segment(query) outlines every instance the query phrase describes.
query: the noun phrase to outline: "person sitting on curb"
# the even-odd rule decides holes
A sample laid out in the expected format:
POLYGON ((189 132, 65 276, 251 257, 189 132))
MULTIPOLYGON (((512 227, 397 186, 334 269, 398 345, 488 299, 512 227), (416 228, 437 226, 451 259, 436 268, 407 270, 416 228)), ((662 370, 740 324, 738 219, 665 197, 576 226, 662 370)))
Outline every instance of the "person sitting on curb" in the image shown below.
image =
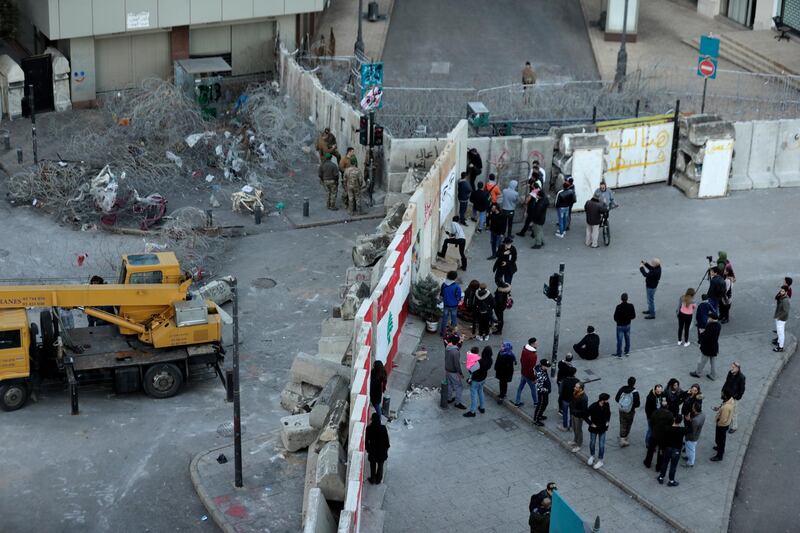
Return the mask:
POLYGON ((583 359, 588 360, 593 360, 597 358, 599 354, 599 347, 600 341, 599 337, 595 332, 595 328, 590 325, 587 328, 587 333, 578 343, 573 345, 573 348, 576 354, 583 359))

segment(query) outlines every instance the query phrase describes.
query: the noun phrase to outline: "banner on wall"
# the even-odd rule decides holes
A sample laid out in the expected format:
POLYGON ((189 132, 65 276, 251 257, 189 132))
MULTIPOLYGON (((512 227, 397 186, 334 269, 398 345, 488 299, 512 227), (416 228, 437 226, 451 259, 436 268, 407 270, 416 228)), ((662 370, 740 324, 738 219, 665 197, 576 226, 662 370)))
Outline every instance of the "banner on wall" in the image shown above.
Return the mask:
POLYGON ((456 169, 454 166, 448 174, 445 180, 442 182, 440 190, 440 220, 439 225, 442 226, 446 223, 451 210, 455 205, 455 196, 457 183, 456 174, 456 169))
POLYGON ((405 231, 399 235, 394 248, 390 245, 390 262, 394 258, 394 263, 384 274, 388 279, 379 299, 378 321, 375 360, 382 360, 389 371, 397 348, 397 339, 407 314, 407 301, 411 288, 412 242, 412 225, 407 224, 405 231))

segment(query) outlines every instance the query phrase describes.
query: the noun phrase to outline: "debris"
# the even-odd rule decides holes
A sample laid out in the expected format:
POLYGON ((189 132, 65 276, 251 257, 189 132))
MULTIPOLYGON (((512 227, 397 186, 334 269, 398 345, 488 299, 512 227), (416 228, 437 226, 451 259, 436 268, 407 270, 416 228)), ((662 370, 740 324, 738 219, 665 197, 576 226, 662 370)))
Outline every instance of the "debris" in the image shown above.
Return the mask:
POLYGON ((188 135, 185 139, 186 144, 192 149, 201 139, 208 139, 212 138, 216 135, 215 132, 206 131, 206 132, 188 135))
POLYGON ((213 192, 210 196, 209 201, 209 205, 214 208, 219 208, 221 204, 220 203, 216 198, 213 192))
POLYGON ((207 175, 205 179, 206 182, 210 183, 215 179, 213 175, 207 175))
POLYGON ((263 213, 264 209, 264 205, 262 201, 263 192, 249 185, 245 185, 240 192, 235 192, 231 194, 232 206, 232 210, 235 212, 240 212, 243 210, 254 212, 256 205, 263 213))
POLYGON ((224 453, 220 453, 216 460, 220 464, 224 464, 228 462, 228 460, 224 453))
POLYGON ((165 156, 166 154, 167 159, 173 162, 180 169, 183 165, 182 158, 178 156, 172 152, 168 150, 167 150, 165 156))

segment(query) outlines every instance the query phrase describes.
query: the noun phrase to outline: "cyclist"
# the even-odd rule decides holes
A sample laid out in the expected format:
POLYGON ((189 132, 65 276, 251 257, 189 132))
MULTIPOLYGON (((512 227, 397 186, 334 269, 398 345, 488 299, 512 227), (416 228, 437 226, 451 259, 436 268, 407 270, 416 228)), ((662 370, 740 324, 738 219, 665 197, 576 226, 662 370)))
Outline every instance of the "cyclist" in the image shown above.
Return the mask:
POLYGON ((600 199, 605 205, 608 210, 618 207, 618 204, 616 204, 613 191, 609 188, 604 180, 601 180, 599 188, 595 190, 594 194, 599 196, 600 199))

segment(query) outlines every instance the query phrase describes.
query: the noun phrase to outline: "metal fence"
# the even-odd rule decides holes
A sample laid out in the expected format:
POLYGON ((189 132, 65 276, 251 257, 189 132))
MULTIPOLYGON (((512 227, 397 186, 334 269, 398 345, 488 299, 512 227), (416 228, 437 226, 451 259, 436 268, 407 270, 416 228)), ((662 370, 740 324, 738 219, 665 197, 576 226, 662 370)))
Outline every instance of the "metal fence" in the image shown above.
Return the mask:
MULTIPOLYGON (((384 87, 382 108, 378 112, 379 119, 394 136, 402 138, 444 136, 466 115, 467 102, 479 101, 487 105, 492 123, 507 126, 500 131, 528 134, 541 133, 551 123, 564 123, 663 114, 673 110, 677 100, 681 101, 681 111, 699 113, 702 105, 703 81, 694 68, 678 69, 658 66, 646 71, 638 70, 630 74, 620 90, 613 82, 594 80, 585 81, 541 82, 525 89, 520 83, 481 89, 472 88, 384 87)), ((704 112, 718 114, 729 120, 800 118, 800 76, 778 75, 725 70, 718 70, 716 79, 708 82, 704 112)), ((356 107, 355 95, 358 91, 357 62, 355 57, 333 58, 305 57, 303 61, 306 68, 315 68, 324 86, 344 96, 356 107)))

